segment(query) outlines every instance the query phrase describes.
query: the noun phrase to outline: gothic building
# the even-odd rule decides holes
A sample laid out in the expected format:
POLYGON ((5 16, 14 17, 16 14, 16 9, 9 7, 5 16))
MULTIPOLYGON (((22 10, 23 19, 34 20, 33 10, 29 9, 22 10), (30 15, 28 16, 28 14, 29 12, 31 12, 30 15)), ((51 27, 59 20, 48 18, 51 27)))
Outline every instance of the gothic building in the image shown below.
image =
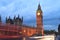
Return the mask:
MULTIPOLYGON (((17 18, 15 15, 13 19, 10 18, 10 15, 8 19, 6 16, 6 24, 4 25, 0 25, 1 28, 6 30, 1 30, 3 31, 1 32, 0 33, 5 34, 9 34, 10 35, 9 33, 12 33, 14 35, 16 33, 23 34, 25 36, 31 36, 35 34, 39 34, 43 35, 43 17, 41 7, 39 3, 38 8, 35 14, 36 14, 36 27, 32 27, 27 25, 23 25, 23 17, 21 18, 20 19, 19 14, 17 18), (4 28, 1 26, 6 26, 4 28), (3 32, 5 31, 5 33, 3 32), (7 25, 8 24, 10 25, 7 25), (12 24, 14 25, 11 25, 12 24), (7 33, 6 32, 7 30, 7 33)), ((1 21, 1 16, 0 18, 0 23, 1 21)))
POLYGON ((19 26, 23 24, 23 16, 21 19, 19 16, 19 14, 17 18, 15 15, 13 19, 10 18, 10 15, 8 19, 6 16, 6 23, 10 24, 19 25, 19 26))

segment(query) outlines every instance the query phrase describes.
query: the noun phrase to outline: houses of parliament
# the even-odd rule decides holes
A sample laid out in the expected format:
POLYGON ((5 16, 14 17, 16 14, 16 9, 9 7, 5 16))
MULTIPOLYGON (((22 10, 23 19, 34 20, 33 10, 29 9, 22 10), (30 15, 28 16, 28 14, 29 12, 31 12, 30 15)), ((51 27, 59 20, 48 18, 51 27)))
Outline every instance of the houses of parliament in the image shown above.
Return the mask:
POLYGON ((31 36, 35 34, 39 34, 44 35, 43 22, 43 16, 40 4, 39 3, 38 8, 36 12, 36 27, 32 27, 27 25, 23 25, 23 17, 21 18, 20 19, 19 14, 17 18, 15 15, 13 19, 10 18, 10 15, 9 18, 6 18, 6 23, 4 24, 2 24, 1 17, 0 15, 0 34, 5 35, 18 35, 31 36))

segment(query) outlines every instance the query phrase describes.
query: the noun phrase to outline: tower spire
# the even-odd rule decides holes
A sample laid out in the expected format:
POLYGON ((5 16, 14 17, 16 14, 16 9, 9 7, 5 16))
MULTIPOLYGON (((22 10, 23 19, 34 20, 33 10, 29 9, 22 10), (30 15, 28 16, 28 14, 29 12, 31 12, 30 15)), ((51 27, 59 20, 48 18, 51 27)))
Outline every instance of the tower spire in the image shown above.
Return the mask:
POLYGON ((9 15, 9 19, 12 19, 10 17, 9 15))
POLYGON ((6 24, 7 22, 7 16, 6 18, 6 24))
POLYGON ((14 21, 16 18, 16 16, 14 16, 14 21))
POLYGON ((22 23, 23 21, 23 16, 22 18, 22 23))
POLYGON ((38 6, 38 10, 41 10, 41 7, 39 2, 38 6))
POLYGON ((18 17, 19 19, 19 15, 18 13, 18 17))

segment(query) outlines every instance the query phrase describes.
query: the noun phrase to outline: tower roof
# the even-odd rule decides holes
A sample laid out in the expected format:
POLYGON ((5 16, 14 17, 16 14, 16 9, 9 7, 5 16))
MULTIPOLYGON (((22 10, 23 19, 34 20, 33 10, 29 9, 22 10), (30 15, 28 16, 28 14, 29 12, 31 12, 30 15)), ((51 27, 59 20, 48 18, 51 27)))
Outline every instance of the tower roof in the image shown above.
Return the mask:
POLYGON ((41 7, 39 3, 38 6, 38 10, 41 10, 41 7))

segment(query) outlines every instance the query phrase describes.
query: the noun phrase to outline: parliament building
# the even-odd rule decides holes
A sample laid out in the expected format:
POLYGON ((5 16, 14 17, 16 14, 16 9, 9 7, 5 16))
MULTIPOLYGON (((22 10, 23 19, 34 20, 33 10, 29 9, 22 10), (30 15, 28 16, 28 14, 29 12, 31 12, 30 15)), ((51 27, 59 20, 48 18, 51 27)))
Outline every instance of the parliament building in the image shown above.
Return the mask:
POLYGON ((44 35, 43 22, 43 16, 40 4, 39 3, 38 8, 36 12, 36 24, 37 26, 36 27, 32 27, 27 25, 23 25, 23 17, 21 18, 20 19, 19 14, 17 18, 15 15, 13 19, 10 18, 10 15, 8 19, 6 16, 6 23, 4 25, 1 20, 1 15, 0 18, 0 34, 7 35, 18 35, 31 36, 35 34, 40 34, 44 35))

